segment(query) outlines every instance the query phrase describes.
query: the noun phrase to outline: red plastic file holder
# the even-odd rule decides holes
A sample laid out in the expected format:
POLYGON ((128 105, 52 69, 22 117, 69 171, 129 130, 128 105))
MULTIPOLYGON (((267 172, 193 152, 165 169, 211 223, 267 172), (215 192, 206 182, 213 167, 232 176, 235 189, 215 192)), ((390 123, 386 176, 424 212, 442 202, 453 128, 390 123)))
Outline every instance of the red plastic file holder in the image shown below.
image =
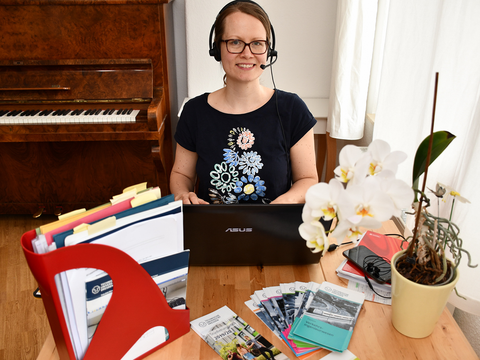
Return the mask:
POLYGON ((189 309, 183 310, 174 310, 169 307, 161 291, 148 274, 137 262, 124 252, 110 246, 95 244, 83 244, 62 248, 46 254, 37 254, 33 252, 31 242, 37 234, 33 229, 22 236, 21 243, 27 262, 39 286, 47 315, 60 359, 75 359, 73 347, 71 342, 54 278, 56 274, 72 269, 81 268, 94 268, 102 270, 109 274, 114 284, 113 294, 86 353, 84 360, 101 359, 121 359, 124 355, 146 331, 156 326, 163 326, 168 330, 169 339, 157 347, 143 354, 140 359, 168 344, 188 332, 190 328, 189 317, 189 309))

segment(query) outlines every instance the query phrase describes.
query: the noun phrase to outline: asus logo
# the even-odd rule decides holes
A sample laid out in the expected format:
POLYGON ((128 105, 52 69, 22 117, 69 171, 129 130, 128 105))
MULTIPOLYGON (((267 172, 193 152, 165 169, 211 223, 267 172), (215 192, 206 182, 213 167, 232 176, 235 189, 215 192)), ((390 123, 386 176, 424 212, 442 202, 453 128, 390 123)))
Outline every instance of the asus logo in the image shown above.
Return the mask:
POLYGON ((228 229, 224 232, 251 232, 253 231, 252 228, 226 228, 228 229))

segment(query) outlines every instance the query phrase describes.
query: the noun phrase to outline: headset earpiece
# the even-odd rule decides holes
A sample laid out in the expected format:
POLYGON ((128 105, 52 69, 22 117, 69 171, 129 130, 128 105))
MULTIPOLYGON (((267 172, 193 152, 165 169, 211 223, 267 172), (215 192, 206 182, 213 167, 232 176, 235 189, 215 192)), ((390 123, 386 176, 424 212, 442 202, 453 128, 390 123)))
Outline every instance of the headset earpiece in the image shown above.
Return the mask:
POLYGON ((221 61, 221 52, 219 48, 217 47, 215 43, 213 43, 213 45, 211 49, 209 51, 209 55, 214 57, 215 60, 219 62, 221 61))

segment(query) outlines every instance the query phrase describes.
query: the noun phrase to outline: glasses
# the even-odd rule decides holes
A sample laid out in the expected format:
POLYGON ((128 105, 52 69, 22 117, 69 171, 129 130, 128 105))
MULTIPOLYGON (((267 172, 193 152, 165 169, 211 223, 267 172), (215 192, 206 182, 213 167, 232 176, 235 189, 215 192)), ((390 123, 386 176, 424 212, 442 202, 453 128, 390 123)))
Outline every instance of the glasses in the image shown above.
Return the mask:
POLYGON ((249 43, 245 43, 244 41, 236 39, 231 39, 227 40, 221 40, 226 43, 226 48, 229 53, 235 54, 239 54, 243 52, 246 46, 248 46, 252 54, 259 55, 264 54, 268 48, 268 44, 266 40, 256 40, 249 43))

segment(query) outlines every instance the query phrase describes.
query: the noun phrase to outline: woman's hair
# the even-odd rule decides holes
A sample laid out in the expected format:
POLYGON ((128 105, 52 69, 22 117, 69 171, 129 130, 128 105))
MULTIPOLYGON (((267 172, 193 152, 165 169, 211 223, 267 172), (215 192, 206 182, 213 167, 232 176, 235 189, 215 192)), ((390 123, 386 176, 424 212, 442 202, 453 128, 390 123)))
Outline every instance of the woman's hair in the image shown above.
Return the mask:
POLYGON ((266 39, 269 45, 270 43, 271 29, 271 25, 268 16, 265 12, 260 6, 255 3, 247 1, 240 1, 229 6, 220 13, 218 15, 215 22, 215 34, 214 41, 217 47, 220 48, 220 42, 224 34, 225 28, 225 18, 229 15, 235 12, 241 12, 250 15, 254 17, 260 21, 264 27, 266 31, 266 39))

